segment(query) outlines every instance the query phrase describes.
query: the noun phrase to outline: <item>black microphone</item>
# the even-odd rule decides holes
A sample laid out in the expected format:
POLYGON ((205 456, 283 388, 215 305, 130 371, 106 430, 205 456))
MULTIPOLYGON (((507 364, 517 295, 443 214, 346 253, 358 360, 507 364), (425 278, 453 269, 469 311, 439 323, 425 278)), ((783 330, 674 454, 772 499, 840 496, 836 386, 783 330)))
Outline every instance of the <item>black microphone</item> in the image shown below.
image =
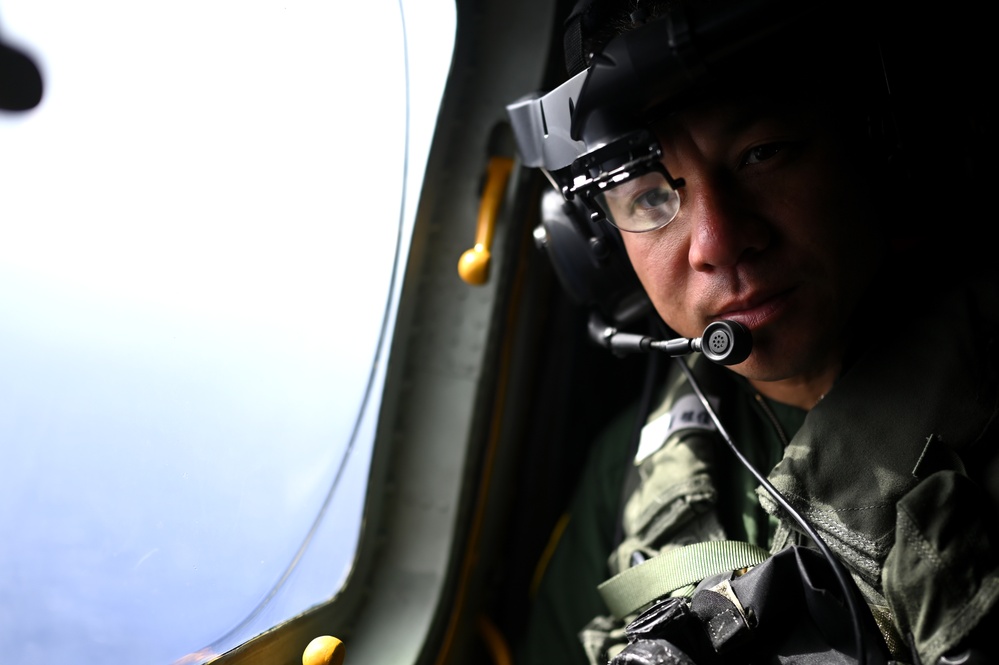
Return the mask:
POLYGON ((743 362, 750 355, 752 348, 752 335, 748 328, 742 324, 731 320, 722 320, 713 322, 706 327, 700 338, 678 338, 663 340, 631 333, 622 332, 602 321, 598 315, 592 313, 588 326, 590 337, 599 345, 618 355, 639 352, 661 351, 671 356, 679 356, 701 351, 708 360, 723 365, 733 365, 743 362))

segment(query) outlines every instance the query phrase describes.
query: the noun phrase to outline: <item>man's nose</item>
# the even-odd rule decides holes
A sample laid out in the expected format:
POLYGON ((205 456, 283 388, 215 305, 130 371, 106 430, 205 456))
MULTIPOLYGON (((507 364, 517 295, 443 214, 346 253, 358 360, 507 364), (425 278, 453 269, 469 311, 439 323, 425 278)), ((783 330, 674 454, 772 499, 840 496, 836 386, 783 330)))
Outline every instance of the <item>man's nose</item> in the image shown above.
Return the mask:
POLYGON ((689 218, 690 230, 689 263, 695 270, 706 271, 731 267, 762 250, 771 242, 771 230, 762 217, 753 210, 747 197, 741 196, 734 184, 726 181, 722 178, 700 178, 687 182, 683 207, 689 218))

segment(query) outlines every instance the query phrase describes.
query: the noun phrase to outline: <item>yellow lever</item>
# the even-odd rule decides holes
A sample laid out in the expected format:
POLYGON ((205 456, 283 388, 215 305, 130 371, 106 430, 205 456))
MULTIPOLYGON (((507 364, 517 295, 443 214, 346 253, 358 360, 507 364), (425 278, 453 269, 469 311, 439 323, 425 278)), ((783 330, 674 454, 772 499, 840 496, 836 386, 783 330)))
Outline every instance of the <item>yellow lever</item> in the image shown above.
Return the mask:
POLYGON ((491 156, 487 165, 486 182, 480 203, 474 247, 463 253, 458 264, 458 272, 462 279, 470 285, 484 285, 488 278, 491 255, 491 246, 499 210, 514 163, 513 158, 502 156, 491 156))
POLYGON ((343 665, 345 648, 343 644, 339 639, 328 635, 315 638, 311 641, 303 652, 302 661, 303 665, 343 665))

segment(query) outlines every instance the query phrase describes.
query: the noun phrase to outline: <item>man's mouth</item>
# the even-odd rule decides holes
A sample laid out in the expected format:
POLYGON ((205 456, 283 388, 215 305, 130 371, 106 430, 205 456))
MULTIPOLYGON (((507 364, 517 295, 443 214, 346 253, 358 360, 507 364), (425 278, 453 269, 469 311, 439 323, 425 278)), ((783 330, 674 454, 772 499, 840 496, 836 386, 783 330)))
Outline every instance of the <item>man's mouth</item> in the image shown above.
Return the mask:
POLYGON ((718 309, 712 320, 726 319, 736 321, 754 330, 764 326, 778 317, 786 310, 794 288, 780 290, 755 292, 746 297, 733 300, 725 304, 718 309))

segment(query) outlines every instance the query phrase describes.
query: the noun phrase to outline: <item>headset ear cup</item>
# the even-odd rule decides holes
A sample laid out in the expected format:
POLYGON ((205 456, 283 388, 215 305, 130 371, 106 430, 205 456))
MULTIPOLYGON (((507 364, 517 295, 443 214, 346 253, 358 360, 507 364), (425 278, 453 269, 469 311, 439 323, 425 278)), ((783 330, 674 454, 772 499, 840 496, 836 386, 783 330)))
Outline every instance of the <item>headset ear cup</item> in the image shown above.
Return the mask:
POLYGON ((566 201, 557 190, 546 190, 541 199, 541 226, 534 232, 537 243, 549 258, 555 273, 564 290, 574 302, 597 311, 604 317, 620 326, 637 320, 651 311, 651 305, 632 268, 616 230, 605 222, 591 223, 588 213, 576 202, 566 201))

